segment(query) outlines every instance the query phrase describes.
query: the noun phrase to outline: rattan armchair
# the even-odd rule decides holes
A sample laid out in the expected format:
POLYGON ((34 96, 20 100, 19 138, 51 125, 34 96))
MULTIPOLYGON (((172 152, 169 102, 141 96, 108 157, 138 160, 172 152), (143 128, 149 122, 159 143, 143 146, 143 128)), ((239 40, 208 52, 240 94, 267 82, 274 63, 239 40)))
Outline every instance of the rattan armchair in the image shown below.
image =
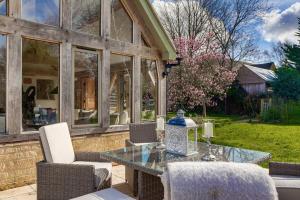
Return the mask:
POLYGON ((279 197, 279 200, 299 200, 300 196, 300 164, 292 163, 291 163, 270 162, 269 165, 269 173, 272 177, 275 182, 275 183, 279 197))
MULTIPOLYGON (((138 146, 147 143, 157 142, 157 135, 155 130, 156 128, 156 123, 152 122, 148 122, 150 123, 132 124, 129 125, 130 133, 130 139, 126 141, 126 145, 127 147, 134 146, 138 146)), ((125 167, 125 176, 126 180, 133 192, 134 196, 136 196, 138 192, 138 172, 135 170, 131 168, 127 167, 125 167)))
POLYGON ((91 193, 98 190, 111 187, 111 177, 112 163, 101 158, 100 153, 96 152, 74 152, 67 124, 65 123, 61 123, 40 128, 40 136, 42 149, 44 156, 44 161, 37 163, 37 200, 65 200, 91 193))

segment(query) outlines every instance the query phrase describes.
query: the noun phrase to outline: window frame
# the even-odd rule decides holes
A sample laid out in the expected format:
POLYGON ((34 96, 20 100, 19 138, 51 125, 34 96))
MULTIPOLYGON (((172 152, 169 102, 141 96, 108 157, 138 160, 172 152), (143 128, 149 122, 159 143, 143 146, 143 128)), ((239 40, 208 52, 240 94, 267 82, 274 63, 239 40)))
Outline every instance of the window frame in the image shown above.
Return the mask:
MULTIPOLYGON (((133 97, 134 93, 134 89, 133 85, 134 81, 134 74, 135 62, 136 56, 131 54, 122 53, 111 51, 110 52, 110 59, 112 54, 119 56, 123 56, 130 57, 132 60, 131 78, 130 89, 130 122, 127 124, 123 124, 111 125, 110 122, 110 114, 108 115, 109 121, 109 127, 114 127, 127 126, 131 123, 133 123, 134 114, 133 110, 134 111, 133 107, 134 103, 133 97)), ((109 110, 110 108, 110 95, 111 95, 109 91, 109 110)), ((110 60, 110 70, 111 68, 111 58, 110 60)), ((110 72, 111 74, 111 69, 110 72)))
MULTIPOLYGON (((62 26, 62 22, 63 2, 65 0, 58 0, 59 2, 59 8, 58 15, 59 13, 58 19, 59 17, 59 21, 58 25, 53 25, 39 22, 35 21, 33 21, 23 18, 23 0, 20 0, 20 19, 30 22, 39 24, 52 27, 61 28, 62 26)), ((9 6, 9 3, 6 4, 8 4, 7 7, 9 6)))
POLYGON ((102 92, 102 83, 101 79, 102 71, 102 65, 103 61, 102 54, 102 50, 98 49, 91 49, 77 46, 73 45, 72 48, 72 84, 71 82, 72 90, 72 101, 71 112, 72 110, 71 119, 72 120, 71 127, 74 128, 89 128, 102 127, 101 105, 102 101, 101 102, 102 92), (74 109, 75 105, 75 52, 87 53, 91 53, 98 56, 97 68, 98 76, 98 82, 97 80, 98 85, 97 108, 98 122, 94 124, 84 124, 80 125, 75 123, 74 109))
POLYGON ((140 111, 140 121, 143 122, 154 122, 156 119, 159 112, 158 103, 159 105, 159 71, 158 60, 156 59, 144 57, 141 57, 141 61, 140 68, 141 66, 140 73, 140 77, 142 74, 142 61, 145 60, 149 60, 155 62, 156 68, 157 87, 156 92, 156 96, 155 113, 155 119, 153 120, 143 120, 142 115, 143 108, 142 93, 142 79, 140 79, 140 111))
MULTIPOLYGON (((21 89, 23 86, 23 43, 24 39, 28 40, 39 41, 37 42, 42 42, 54 45, 54 44, 58 45, 59 49, 59 54, 58 52, 59 60, 58 58, 59 63, 58 76, 58 84, 59 82, 58 89, 58 108, 57 110, 59 111, 58 116, 57 122, 55 123, 60 123, 61 121, 61 98, 62 94, 61 93, 62 82, 61 69, 62 71, 61 62, 61 54, 62 56, 61 43, 59 42, 52 41, 48 41, 41 39, 35 38, 31 38, 22 36, 21 43, 21 84, 21 89)), ((23 127, 23 123, 21 120, 21 135, 23 134, 38 133, 39 131, 40 130, 28 131, 24 130, 23 127)), ((23 109, 22 107, 23 97, 21 97, 22 101, 21 102, 21 119, 23 119, 23 109)), ((22 93, 22 89, 20 92, 22 93)))

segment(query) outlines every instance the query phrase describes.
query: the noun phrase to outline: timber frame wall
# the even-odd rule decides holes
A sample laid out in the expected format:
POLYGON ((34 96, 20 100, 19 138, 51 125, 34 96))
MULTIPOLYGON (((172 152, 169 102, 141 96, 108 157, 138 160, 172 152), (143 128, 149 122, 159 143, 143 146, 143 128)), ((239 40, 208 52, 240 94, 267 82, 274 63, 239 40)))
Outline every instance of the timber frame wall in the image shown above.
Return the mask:
POLYGON ((114 40, 110 38, 111 0, 101 0, 101 36, 97 36, 76 32, 71 30, 72 21, 71 10, 71 0, 60 0, 60 27, 51 26, 28 21, 21 19, 21 0, 8 0, 8 16, 0 16, 0 33, 7 36, 7 107, 6 114, 7 136, 0 136, 0 143, 13 142, 36 139, 38 138, 38 134, 22 134, 22 38, 26 38, 60 44, 60 112, 60 122, 66 122, 70 125, 73 124, 72 119, 73 110, 72 105, 73 90, 71 80, 73 80, 72 52, 72 48, 77 46, 101 51, 102 55, 101 82, 100 90, 102 95, 100 97, 101 123, 100 127, 82 128, 71 128, 72 135, 78 135, 124 131, 128 130, 128 125, 122 126, 109 126, 109 97, 110 75, 110 55, 113 53, 132 56, 134 60, 133 69, 132 100, 132 121, 137 123, 140 122, 141 105, 140 98, 140 76, 141 58, 156 60, 158 68, 158 114, 165 114, 166 98, 166 80, 161 76, 164 69, 164 63, 161 52, 155 48, 155 40, 151 35, 148 27, 139 13, 135 4, 132 0, 121 0, 128 13, 133 21, 133 43, 128 43, 114 40), (141 41, 141 34, 149 43, 151 48, 142 46, 141 41))

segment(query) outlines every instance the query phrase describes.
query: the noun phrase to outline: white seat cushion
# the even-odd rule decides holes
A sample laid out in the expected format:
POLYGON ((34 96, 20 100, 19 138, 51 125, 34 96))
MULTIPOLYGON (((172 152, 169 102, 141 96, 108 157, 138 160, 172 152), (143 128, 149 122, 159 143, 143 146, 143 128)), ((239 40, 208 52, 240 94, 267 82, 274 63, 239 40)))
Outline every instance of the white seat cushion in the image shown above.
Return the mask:
POLYGON ((279 196, 279 200, 299 200, 300 198, 300 177, 294 176, 275 175, 270 176, 272 177, 275 183, 276 188, 279 196))
POLYGON ((89 194, 79 197, 72 199, 73 200, 134 200, 134 199, 124 194, 113 188, 109 188, 109 189, 102 190, 94 193, 89 194))
POLYGON ((67 123, 57 123, 59 124, 55 124, 42 127, 39 129, 40 135, 41 140, 45 156, 48 163, 60 163, 69 164, 74 162, 75 160, 75 155, 67 123))
POLYGON ((98 187, 101 182, 102 184, 104 177, 106 181, 110 179, 112 175, 112 163, 110 162, 96 162, 80 161, 76 161, 71 164, 84 165, 90 165, 94 166, 95 170, 95 187, 98 187))

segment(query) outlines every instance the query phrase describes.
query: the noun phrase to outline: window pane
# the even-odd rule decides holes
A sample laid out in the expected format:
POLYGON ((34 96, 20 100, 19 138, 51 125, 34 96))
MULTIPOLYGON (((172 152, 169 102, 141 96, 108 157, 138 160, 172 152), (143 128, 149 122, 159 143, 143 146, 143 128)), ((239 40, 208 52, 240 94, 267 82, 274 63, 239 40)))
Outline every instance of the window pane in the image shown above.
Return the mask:
POLYGON ((100 26, 101 0, 72 0, 72 29, 76 31, 97 35, 100 35, 100 26))
POLYGON ((157 96, 158 86, 157 69, 156 62, 151 60, 142 59, 141 68, 141 98, 142 114, 141 119, 145 121, 151 121, 155 120, 156 116, 157 104, 157 96))
POLYGON ((0 15, 7 15, 7 1, 5 0, 0 0, 0 15))
POLYGON ((131 95, 132 73, 133 61, 132 57, 118 55, 112 54, 111 59, 110 90, 110 124, 113 125, 127 124, 131 122, 131 95))
POLYGON ((50 43, 26 39, 23 39, 22 62, 23 90, 23 103, 22 107, 23 121, 23 131, 33 131, 44 125, 55 123, 59 121, 59 50, 59 45, 50 43))
POLYGON ((59 26, 59 20, 60 14, 59 5, 60 1, 58 0, 22 0, 22 18, 31 21, 39 23, 51 25, 55 26, 59 26))
POLYGON ((120 1, 121 0, 113 0, 112 3, 111 23, 111 37, 116 40, 128 42, 132 42, 133 36, 133 23, 131 19, 120 1))
POLYGON ((0 90, 0 133, 4 133, 6 130, 6 89, 6 37, 2 35, 0 35, 0 87, 1 85, 0 90))
POLYGON ((91 52, 84 50, 75 50, 74 60, 75 68, 75 91, 74 113, 75 125, 98 124, 98 58, 98 54, 92 50, 91 52))

